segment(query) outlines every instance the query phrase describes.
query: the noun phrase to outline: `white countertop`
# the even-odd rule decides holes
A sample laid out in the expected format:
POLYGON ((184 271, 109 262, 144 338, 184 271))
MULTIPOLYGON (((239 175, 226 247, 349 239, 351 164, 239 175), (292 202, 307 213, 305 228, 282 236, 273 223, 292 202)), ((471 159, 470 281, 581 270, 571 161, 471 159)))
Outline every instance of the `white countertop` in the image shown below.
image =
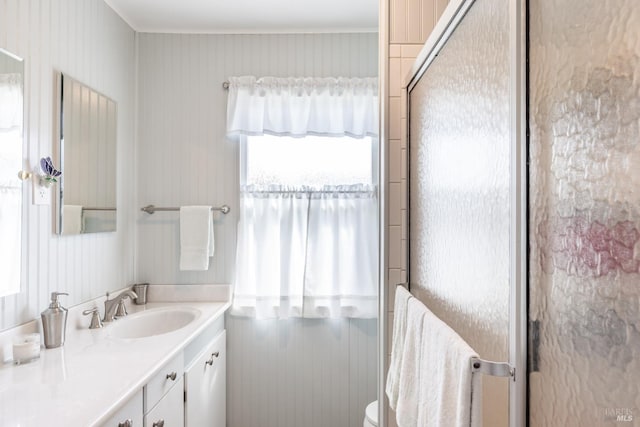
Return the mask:
MULTIPOLYGON (((229 306, 228 302, 203 302, 151 303, 141 306, 131 306, 129 313, 163 307, 177 306, 196 308, 201 314, 187 326, 172 332, 145 338, 123 339, 112 337, 110 326, 94 330, 73 328, 72 334, 67 328, 67 340, 64 346, 56 349, 42 349, 40 360, 17 366, 9 364, 0 365, 0 426, 87 426, 99 424, 105 421, 123 404, 144 386, 157 371, 225 312, 229 306)), ((86 317, 84 323, 89 323, 86 317)))

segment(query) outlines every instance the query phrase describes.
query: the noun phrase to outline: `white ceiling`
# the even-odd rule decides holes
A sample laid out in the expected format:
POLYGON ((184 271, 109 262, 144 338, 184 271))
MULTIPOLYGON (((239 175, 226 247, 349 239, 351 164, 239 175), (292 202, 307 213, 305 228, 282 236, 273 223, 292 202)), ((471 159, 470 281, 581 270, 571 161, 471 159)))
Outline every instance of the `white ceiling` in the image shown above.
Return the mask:
POLYGON ((138 32, 187 33, 225 33, 229 34, 246 33, 299 33, 364 32, 377 31, 378 23, 378 0, 104 0, 138 32))

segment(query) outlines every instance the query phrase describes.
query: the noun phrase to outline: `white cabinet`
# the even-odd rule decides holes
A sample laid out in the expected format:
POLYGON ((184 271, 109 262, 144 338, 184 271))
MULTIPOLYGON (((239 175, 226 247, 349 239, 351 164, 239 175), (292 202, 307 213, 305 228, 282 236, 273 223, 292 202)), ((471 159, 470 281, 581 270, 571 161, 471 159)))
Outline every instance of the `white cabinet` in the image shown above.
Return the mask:
POLYGON ((192 362, 185 370, 185 427, 225 427, 226 423, 226 335, 224 329, 192 362))
POLYGON ((183 395, 184 391, 183 384, 183 379, 179 378, 166 394, 160 400, 145 416, 145 427, 184 427, 184 414, 183 395))
POLYGON ((113 415, 109 420, 102 424, 103 427, 143 427, 143 393, 141 389, 140 391, 130 398, 128 402, 113 415))
POLYGON ((226 427, 226 335, 222 319, 198 335, 187 347, 168 362, 148 381, 146 385, 106 422, 102 427, 226 427))

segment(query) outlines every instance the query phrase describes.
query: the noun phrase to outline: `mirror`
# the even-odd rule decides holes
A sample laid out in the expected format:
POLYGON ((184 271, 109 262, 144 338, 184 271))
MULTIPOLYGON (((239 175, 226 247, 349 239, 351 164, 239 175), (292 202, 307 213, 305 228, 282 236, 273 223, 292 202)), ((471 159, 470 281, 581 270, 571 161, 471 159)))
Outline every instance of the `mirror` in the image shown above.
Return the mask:
POLYGON ((18 174, 23 168, 23 87, 24 65, 23 60, 8 52, 0 49, 0 271, 2 275, 0 282, 0 296, 12 295, 20 291, 22 249, 22 183, 18 174))
POLYGON ((58 187, 57 224, 58 234, 67 235, 116 231, 116 158, 117 106, 115 101, 65 74, 59 74, 59 124, 60 124, 58 157, 62 174, 58 187))

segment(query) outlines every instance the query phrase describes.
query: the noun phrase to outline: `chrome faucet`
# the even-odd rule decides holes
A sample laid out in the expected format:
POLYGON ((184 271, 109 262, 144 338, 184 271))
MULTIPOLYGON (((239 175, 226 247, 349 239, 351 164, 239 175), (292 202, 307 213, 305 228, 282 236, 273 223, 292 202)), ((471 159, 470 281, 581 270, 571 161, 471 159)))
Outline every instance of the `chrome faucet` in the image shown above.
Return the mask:
MULTIPOLYGON (((106 294, 107 299, 105 301, 105 310, 104 315, 103 322, 110 322, 114 320, 117 310, 120 305, 124 303, 124 299, 127 297, 133 298, 137 298, 137 294, 131 290, 126 290, 121 293, 109 301, 109 293, 106 294)), ((123 315, 127 315, 125 311, 123 315)))

